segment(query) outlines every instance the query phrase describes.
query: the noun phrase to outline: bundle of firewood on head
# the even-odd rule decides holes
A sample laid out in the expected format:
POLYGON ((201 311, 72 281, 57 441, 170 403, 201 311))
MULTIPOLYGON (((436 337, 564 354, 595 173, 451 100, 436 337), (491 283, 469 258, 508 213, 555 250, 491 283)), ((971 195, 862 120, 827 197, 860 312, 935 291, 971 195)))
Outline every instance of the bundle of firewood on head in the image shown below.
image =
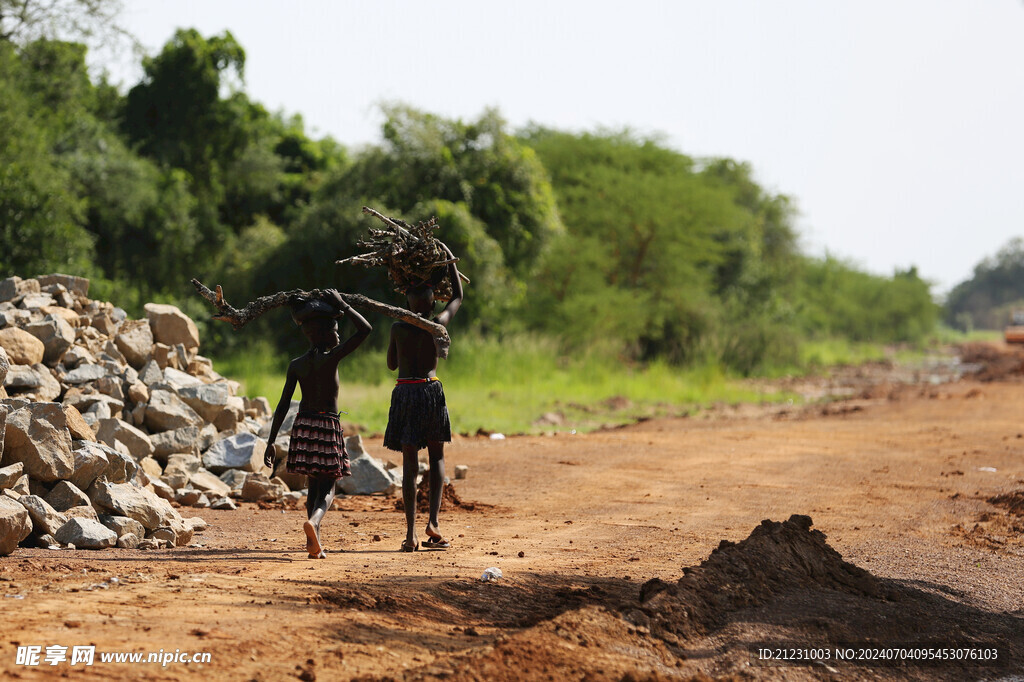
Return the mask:
MULTIPOLYGON (((447 251, 433 233, 438 227, 436 218, 412 225, 400 219, 388 217, 369 207, 363 207, 363 212, 374 216, 385 224, 385 229, 370 229, 370 238, 357 243, 358 248, 367 249, 367 253, 336 261, 337 264, 356 263, 370 267, 379 266, 385 267, 397 292, 404 293, 410 289, 425 284, 430 284, 433 289, 435 300, 448 301, 452 298, 453 290, 447 266, 459 258, 450 258, 447 251)), ((459 273, 463 280, 468 283, 469 279, 459 273)))

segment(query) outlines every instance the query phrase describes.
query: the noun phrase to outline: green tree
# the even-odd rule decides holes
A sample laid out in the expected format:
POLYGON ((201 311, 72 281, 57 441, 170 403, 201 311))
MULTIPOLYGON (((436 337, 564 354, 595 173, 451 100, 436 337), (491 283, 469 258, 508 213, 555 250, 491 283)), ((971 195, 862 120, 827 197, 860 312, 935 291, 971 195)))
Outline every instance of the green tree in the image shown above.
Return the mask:
MULTIPOLYGON (((124 125, 130 141, 143 153, 164 167, 179 168, 186 172, 196 199, 195 216, 203 237, 202 253, 212 254, 224 245, 229 232, 220 215, 226 194, 225 173, 243 156, 250 139, 245 122, 250 111, 247 100, 239 92, 224 100, 220 94, 233 77, 240 82, 244 72, 245 52, 229 32, 206 39, 193 29, 177 31, 158 56, 143 59, 144 79, 129 91, 124 110, 124 125)), ((200 269, 211 260, 208 256, 198 263, 200 269)))
POLYGON ((118 25, 116 20, 122 9, 122 2, 118 0, 0 0, 0 40, 23 45, 42 39, 47 40, 70 39, 103 39, 130 37, 125 30, 118 25))
POLYGON ((821 259, 805 258, 800 270, 799 311, 798 320, 805 334, 814 337, 841 337, 857 341, 892 342, 918 342, 935 329, 940 310, 932 298, 929 284, 920 278, 915 268, 897 272, 890 278, 873 275, 859 270, 851 264, 832 257, 821 259))
MULTIPOLYGON (((722 324, 723 298, 748 281, 760 254, 759 222, 738 200, 733 186, 701 174, 691 158, 662 146, 657 140, 637 138, 628 132, 577 135, 538 128, 524 132, 524 141, 535 148, 551 175, 567 233, 544 259, 538 275, 531 283, 530 297, 535 323, 543 328, 566 329, 572 345, 583 346, 610 339, 638 358, 664 356, 679 361, 698 360, 712 353, 712 360, 722 360, 722 350, 710 341, 722 324)), ((745 289, 756 291, 752 282, 745 289)))
POLYGON ((483 223, 489 236, 500 245, 507 266, 520 278, 531 272, 550 240, 563 231, 552 190, 543 167, 533 151, 506 131, 506 125, 496 110, 487 110, 475 121, 450 120, 402 105, 385 106, 386 120, 383 127, 384 145, 365 150, 339 180, 348 195, 373 198, 403 213, 412 212, 417 205, 436 200, 465 205, 468 211, 483 223))
POLYGON ((1009 323, 1012 310, 1024 307, 1024 238, 1014 236, 994 256, 986 258, 976 265, 971 278, 955 286, 947 297, 945 314, 948 322, 957 327, 967 326, 990 329, 1000 329, 1009 323))
MULTIPOLYGON (((92 273, 93 242, 83 226, 83 206, 78 197, 69 192, 70 177, 52 152, 60 133, 54 111, 48 107, 50 91, 41 88, 28 60, 21 58, 12 44, 0 42, 0 105, 0 271, 5 275, 32 276, 58 270, 92 273)), ((62 74, 54 73, 57 80, 62 74)))

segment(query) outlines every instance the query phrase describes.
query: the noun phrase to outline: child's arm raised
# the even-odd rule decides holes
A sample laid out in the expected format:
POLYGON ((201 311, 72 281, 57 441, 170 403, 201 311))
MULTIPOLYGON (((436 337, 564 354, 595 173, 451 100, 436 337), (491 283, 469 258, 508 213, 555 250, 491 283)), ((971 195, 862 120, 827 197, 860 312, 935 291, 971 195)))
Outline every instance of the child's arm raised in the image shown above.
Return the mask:
POLYGON ((273 470, 276 452, 274 443, 289 409, 297 381, 296 374, 291 362, 287 372, 286 381, 278 405, 275 411, 264 459, 264 465, 273 470))
POLYGON ((356 332, 344 342, 338 345, 331 353, 332 358, 339 360, 355 350, 370 334, 372 327, 367 320, 347 303, 335 289, 328 289, 327 294, 332 297, 340 310, 344 312, 346 318, 350 319, 356 328, 356 332))
MULTIPOLYGON (((461 306, 463 299, 463 286, 457 268, 456 263, 452 262, 448 266, 453 295, 451 299, 438 315, 435 317, 435 321, 442 326, 447 326, 461 306)), ((446 245, 442 243, 442 247, 450 259, 455 259, 454 255, 446 245)))

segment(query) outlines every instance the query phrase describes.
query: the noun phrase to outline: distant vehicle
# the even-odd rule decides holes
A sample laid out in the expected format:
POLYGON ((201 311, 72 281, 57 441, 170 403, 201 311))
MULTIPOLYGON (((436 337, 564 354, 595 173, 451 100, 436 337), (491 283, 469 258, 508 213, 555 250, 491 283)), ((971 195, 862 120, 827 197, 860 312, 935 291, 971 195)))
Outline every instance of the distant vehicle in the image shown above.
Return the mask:
POLYGON ((1011 315, 1011 325, 1007 326, 1004 332, 1004 339, 1007 344, 1024 344, 1024 309, 1013 311, 1011 315))

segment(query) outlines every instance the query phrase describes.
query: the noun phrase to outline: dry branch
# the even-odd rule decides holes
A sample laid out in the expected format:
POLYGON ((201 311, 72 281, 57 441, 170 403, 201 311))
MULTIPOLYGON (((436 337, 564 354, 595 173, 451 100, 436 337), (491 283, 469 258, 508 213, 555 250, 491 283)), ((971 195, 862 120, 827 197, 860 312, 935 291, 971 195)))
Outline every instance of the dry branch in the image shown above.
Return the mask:
MULTIPOLYGON (((308 291, 297 289, 259 297, 240 309, 231 306, 224 298, 221 286, 216 284, 216 292, 210 289, 194 278, 190 281, 201 296, 214 305, 218 312, 211 319, 229 322, 236 331, 273 308, 289 305, 294 300, 300 298, 317 298, 322 294, 318 290, 308 291)), ((439 357, 446 359, 450 345, 450 339, 445 327, 415 314, 407 310, 379 302, 359 294, 340 293, 341 297, 351 306, 375 312, 413 325, 428 331, 432 336, 439 357)))
MULTIPOLYGON (((439 240, 434 237, 433 232, 438 226, 435 218, 413 225, 399 219, 388 217, 371 208, 363 206, 363 212, 380 219, 389 229, 369 229, 370 238, 357 244, 360 248, 369 249, 367 253, 336 261, 337 264, 348 263, 385 267, 398 292, 404 292, 410 287, 427 282, 433 283, 435 300, 449 301, 453 294, 449 275, 446 269, 442 271, 437 270, 458 261, 458 258, 450 258, 439 240)), ((460 277, 468 283, 469 279, 460 273, 460 277)))

